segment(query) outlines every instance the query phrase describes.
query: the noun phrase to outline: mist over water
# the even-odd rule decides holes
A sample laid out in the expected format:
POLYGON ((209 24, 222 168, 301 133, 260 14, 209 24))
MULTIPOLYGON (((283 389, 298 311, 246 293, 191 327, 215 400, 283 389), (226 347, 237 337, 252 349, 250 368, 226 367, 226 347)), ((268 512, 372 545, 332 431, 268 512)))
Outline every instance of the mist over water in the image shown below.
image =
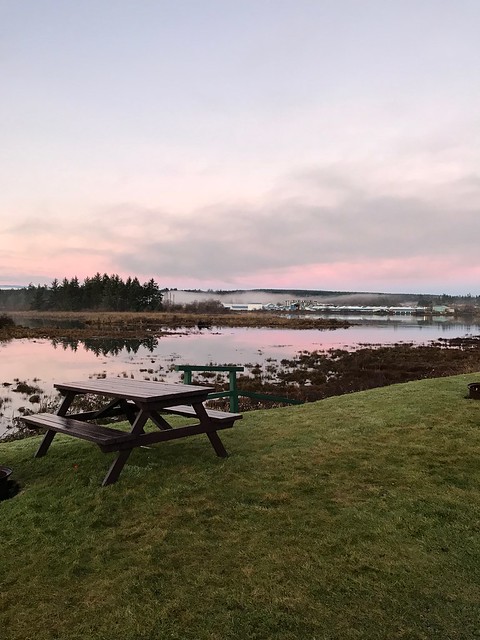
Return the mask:
POLYGON ((323 295, 317 294, 298 296, 291 292, 270 292, 262 290, 249 290, 227 291, 221 294, 216 291, 197 291, 171 290, 165 294, 165 300, 177 304, 187 304, 196 301, 218 300, 225 303, 239 303, 283 304, 287 301, 298 298, 305 299, 324 304, 351 305, 374 304, 383 305, 386 298, 401 301, 407 305, 415 305, 421 295, 411 295, 411 299, 407 296, 402 294, 364 293, 332 293, 323 295))

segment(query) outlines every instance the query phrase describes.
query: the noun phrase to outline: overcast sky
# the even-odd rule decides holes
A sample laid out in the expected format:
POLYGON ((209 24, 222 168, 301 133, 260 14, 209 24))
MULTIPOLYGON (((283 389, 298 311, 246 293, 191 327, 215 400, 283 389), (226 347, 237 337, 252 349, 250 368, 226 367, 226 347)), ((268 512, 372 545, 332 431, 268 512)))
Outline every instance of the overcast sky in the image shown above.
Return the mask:
POLYGON ((162 286, 184 288, 303 288, 343 290, 480 294, 480 0, 0 0, 0 284, 50 283, 53 278, 92 276, 96 271, 154 279, 162 286))

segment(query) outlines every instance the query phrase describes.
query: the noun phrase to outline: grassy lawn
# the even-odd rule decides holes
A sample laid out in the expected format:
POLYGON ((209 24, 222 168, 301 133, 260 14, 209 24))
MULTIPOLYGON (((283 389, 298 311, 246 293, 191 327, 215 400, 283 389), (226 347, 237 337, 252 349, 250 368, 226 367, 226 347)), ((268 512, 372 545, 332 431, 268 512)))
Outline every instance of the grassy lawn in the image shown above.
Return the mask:
POLYGON ((45 459, 32 459, 39 438, 0 444, 0 463, 13 467, 22 490, 15 498, 0 503, 0 637, 4 640, 54 639, 137 640, 161 639, 184 640, 277 639, 281 640, 480 639, 480 401, 466 400, 467 383, 479 379, 478 374, 420 381, 337 397, 296 407, 249 413, 222 437, 231 455, 227 460, 217 459, 206 438, 197 437, 134 451, 116 486, 99 487, 111 459, 91 444, 58 435, 45 459))

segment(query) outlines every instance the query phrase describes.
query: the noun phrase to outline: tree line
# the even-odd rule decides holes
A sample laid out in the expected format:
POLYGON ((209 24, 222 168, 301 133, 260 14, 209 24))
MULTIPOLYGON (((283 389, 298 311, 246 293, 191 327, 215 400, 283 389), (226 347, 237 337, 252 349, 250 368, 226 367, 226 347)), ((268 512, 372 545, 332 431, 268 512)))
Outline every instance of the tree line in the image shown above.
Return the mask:
POLYGON ((0 290, 0 309, 19 310, 60 311, 100 310, 105 311, 154 311, 162 308, 163 295, 154 279, 148 281, 141 284, 137 277, 128 277, 125 281, 117 274, 110 275, 97 273, 91 278, 87 278, 81 283, 76 276, 71 279, 65 278, 61 281, 54 279, 50 285, 36 285, 31 284, 26 288, 15 290, 0 290))

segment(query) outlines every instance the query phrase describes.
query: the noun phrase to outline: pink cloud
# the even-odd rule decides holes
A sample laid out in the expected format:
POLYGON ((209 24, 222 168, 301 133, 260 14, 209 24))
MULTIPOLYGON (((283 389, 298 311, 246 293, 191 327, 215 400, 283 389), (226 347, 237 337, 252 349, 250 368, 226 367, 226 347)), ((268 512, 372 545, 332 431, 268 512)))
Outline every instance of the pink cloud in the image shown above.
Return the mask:
POLYGON ((247 276, 235 279, 235 284, 240 287, 259 287, 292 288, 323 289, 327 290, 392 291, 396 290, 421 292, 434 289, 442 292, 446 287, 460 291, 466 287, 480 288, 480 264, 463 264, 458 258, 433 258, 416 257, 410 258, 350 262, 320 263, 261 272, 254 276, 247 276))
POLYGON ((48 283, 54 278, 78 276, 81 280, 98 272, 117 273, 122 277, 135 276, 142 280, 154 278, 161 287, 212 289, 261 288, 297 288, 346 291, 396 291, 422 293, 470 293, 477 295, 480 288, 480 264, 468 264, 456 257, 449 256, 434 258, 421 257, 316 263, 261 271, 237 277, 225 277, 220 272, 216 278, 204 278, 194 275, 187 277, 167 273, 128 273, 116 263, 116 252, 94 250, 91 254, 88 250, 61 250, 50 241, 45 240, 41 260, 37 261, 38 251, 3 254, 2 280, 6 284, 48 283))

